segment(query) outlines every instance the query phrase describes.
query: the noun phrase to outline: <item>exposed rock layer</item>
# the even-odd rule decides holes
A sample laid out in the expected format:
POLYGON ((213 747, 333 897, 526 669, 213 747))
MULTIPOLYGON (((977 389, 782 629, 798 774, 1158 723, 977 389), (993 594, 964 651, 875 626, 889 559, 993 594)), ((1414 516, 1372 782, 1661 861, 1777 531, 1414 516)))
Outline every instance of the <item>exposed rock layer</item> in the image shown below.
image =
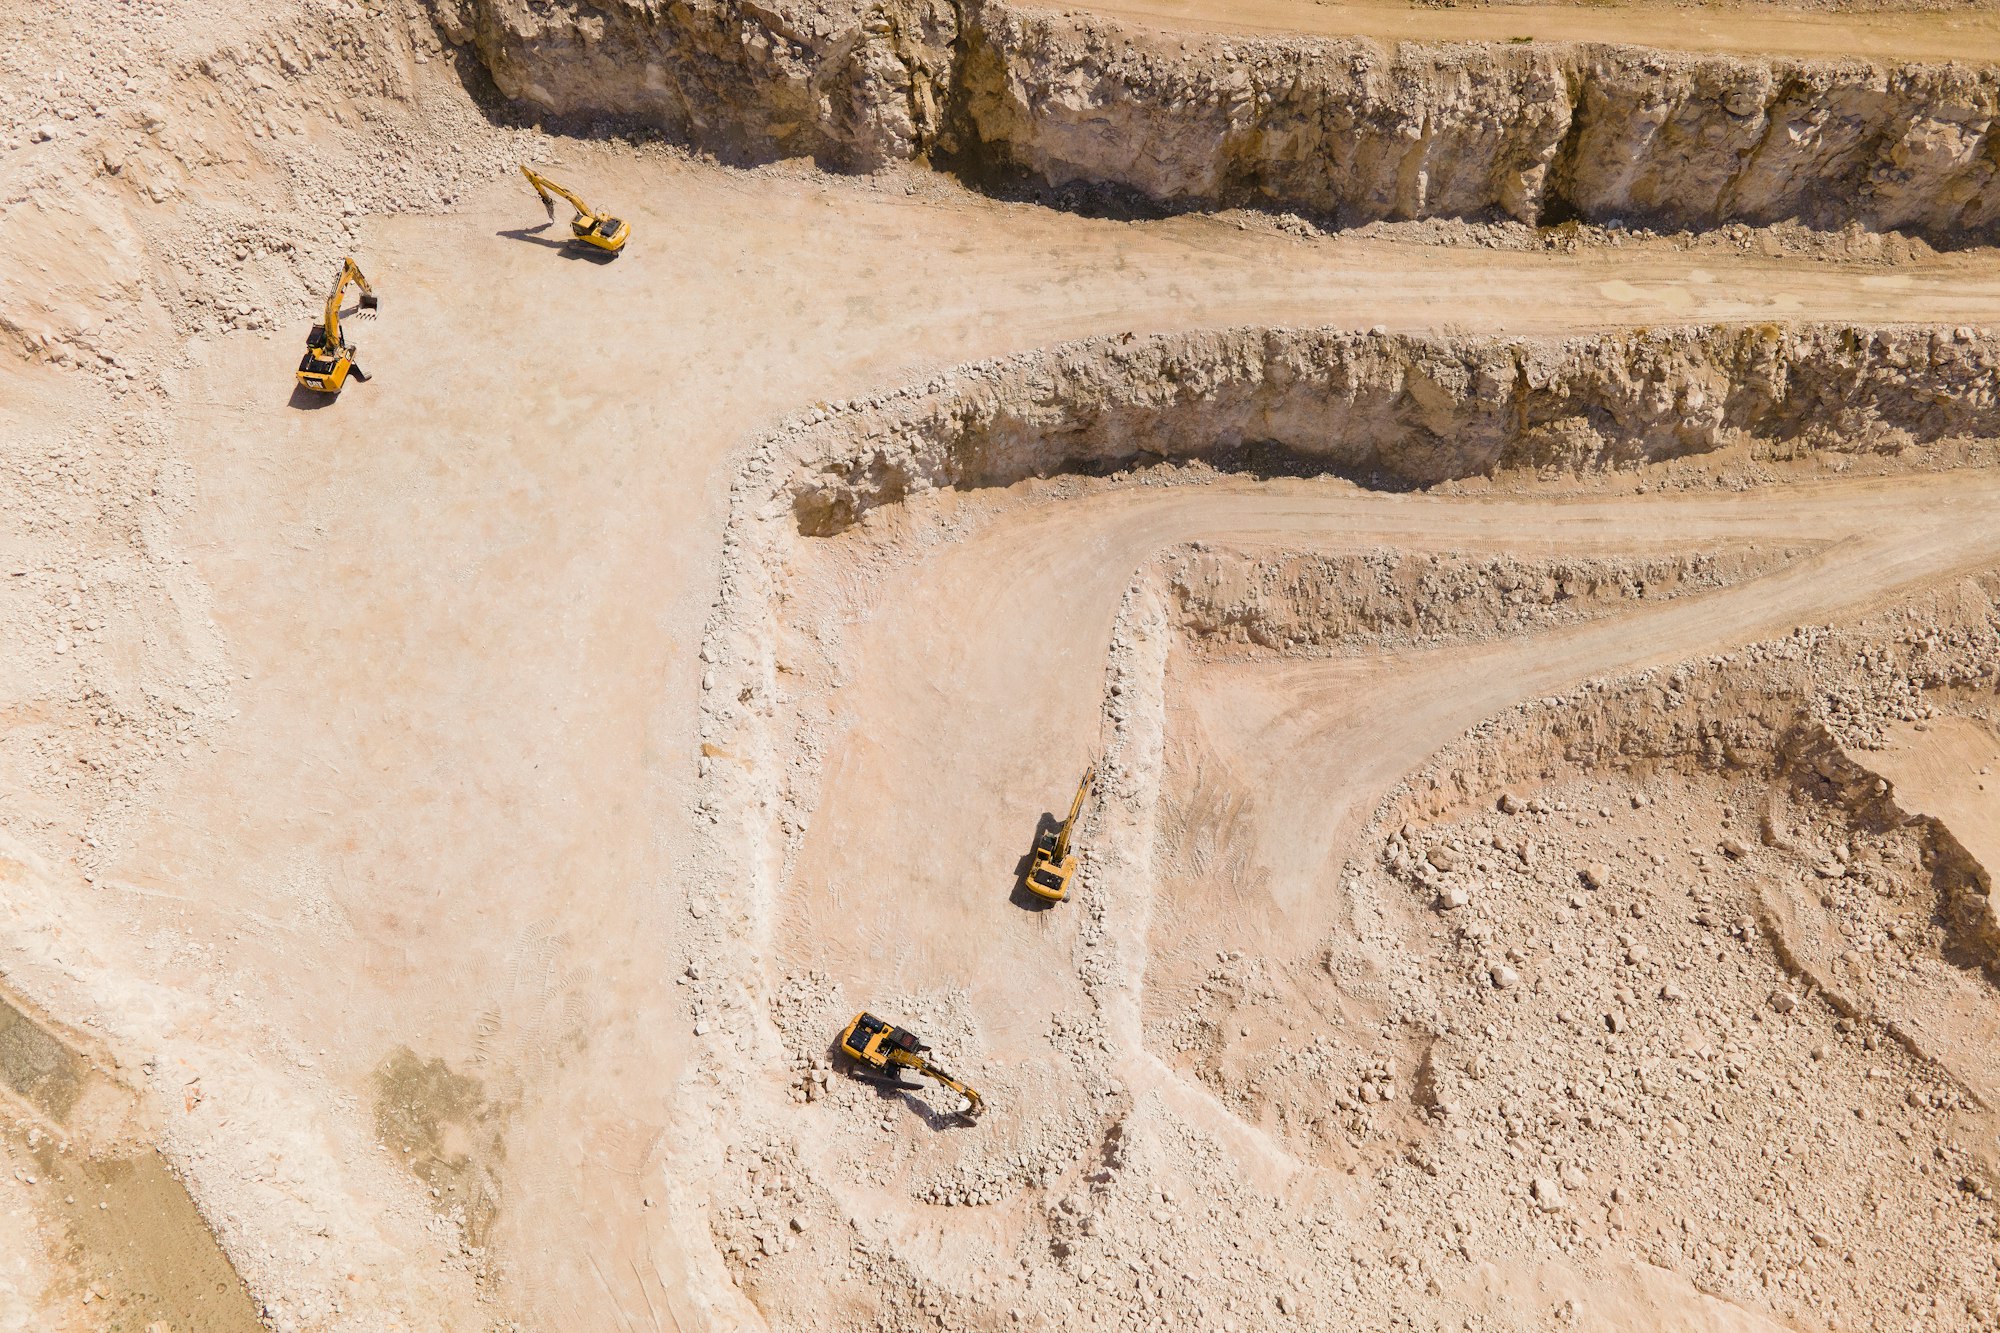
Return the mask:
POLYGON ((1509 469, 1610 467, 1687 456, 1758 440, 1846 452, 2000 434, 2000 335, 1962 329, 1698 328, 1559 340, 1434 339, 1315 330, 1220 331, 1074 344, 996 364, 961 393, 923 397, 810 458, 791 496, 798 525, 809 536, 837 533, 874 506, 934 487, 1004 485, 1029 476, 1160 461, 1208 461, 1237 470, 1335 473, 1382 487, 1414 487, 1509 469))
POLYGON ((906 0, 865 8, 847 4, 779 3, 769 6, 730 0, 606 0, 430 0, 438 24, 454 43, 473 43, 502 93, 557 114, 638 117, 712 152, 761 159, 809 155, 832 167, 862 171, 921 156, 937 144, 943 112, 937 96, 952 85, 950 69, 959 16, 946 0, 906 0))
POLYGON ((1113 188, 1173 209, 1262 204, 1353 222, 1433 216, 1628 219, 1691 227, 1788 220, 1912 231, 1945 243, 1992 239, 2000 220, 2000 144, 1991 131, 2000 100, 2000 71, 1960 65, 1693 55, 1598 44, 1433 44, 1166 34, 1091 15, 1063 16, 973 0, 750 4, 735 0, 431 0, 441 26, 454 41, 474 43, 502 92, 559 114, 638 116, 713 152, 760 158, 806 155, 849 170, 949 153, 971 173, 1113 188))

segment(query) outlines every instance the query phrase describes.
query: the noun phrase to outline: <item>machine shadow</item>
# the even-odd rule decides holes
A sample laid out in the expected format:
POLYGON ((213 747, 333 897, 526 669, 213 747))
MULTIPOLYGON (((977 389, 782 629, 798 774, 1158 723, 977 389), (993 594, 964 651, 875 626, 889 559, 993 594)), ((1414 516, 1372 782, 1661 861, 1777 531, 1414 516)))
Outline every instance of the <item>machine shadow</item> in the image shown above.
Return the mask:
POLYGON ((300 384, 294 383, 288 402, 289 408, 302 411, 316 411, 332 406, 339 395, 313 391, 300 384))
POLYGON ((538 234, 547 230, 551 224, 545 223, 537 226, 499 230, 495 235, 561 251, 569 250, 569 244, 566 240, 554 239, 538 234))
POLYGON ((553 239, 537 234, 547 229, 550 223, 541 226, 507 229, 496 232, 498 236, 555 250, 567 259, 586 261, 602 265, 608 263, 617 258, 616 254, 603 252, 563 239, 553 239))

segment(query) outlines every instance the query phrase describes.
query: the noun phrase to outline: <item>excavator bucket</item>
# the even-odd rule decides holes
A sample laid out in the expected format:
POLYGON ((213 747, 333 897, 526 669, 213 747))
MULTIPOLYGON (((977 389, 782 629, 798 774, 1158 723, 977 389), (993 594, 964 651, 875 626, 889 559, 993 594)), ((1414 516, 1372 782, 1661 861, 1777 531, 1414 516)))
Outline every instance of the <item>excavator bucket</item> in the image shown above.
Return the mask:
POLYGON ((360 309, 365 311, 377 309, 379 302, 375 294, 363 292, 360 297, 360 309))

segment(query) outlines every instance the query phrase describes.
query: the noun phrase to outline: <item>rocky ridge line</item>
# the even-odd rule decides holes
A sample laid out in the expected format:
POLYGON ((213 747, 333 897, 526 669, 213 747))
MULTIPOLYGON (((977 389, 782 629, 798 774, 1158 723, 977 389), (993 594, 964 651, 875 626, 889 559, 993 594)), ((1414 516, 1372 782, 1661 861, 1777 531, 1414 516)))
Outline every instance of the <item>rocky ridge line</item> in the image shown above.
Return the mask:
POLYGON ((1208 657, 1358 655, 1527 632, 1613 614, 1639 600, 1653 603, 1742 581, 1799 557, 1801 548, 1766 547, 1689 550, 1669 555, 1542 560, 1505 553, 1412 550, 1390 546, 1359 552, 1306 549, 1241 549, 1197 541, 1160 557, 1178 628, 1192 651, 1208 657))

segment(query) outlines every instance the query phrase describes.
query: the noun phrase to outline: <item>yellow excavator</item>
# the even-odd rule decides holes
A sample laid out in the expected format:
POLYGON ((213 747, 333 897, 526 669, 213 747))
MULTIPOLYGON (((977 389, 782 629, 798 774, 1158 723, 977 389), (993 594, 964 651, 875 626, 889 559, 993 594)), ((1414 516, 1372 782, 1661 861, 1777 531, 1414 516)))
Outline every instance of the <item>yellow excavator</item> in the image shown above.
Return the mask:
POLYGON ((1077 859, 1071 849, 1072 834, 1094 779, 1094 769, 1086 769, 1067 817, 1057 829, 1041 831, 1037 836, 1026 881, 1029 890, 1046 901, 1059 902, 1066 898, 1069 884, 1077 868, 1077 859))
POLYGON ((928 1047, 907 1030, 897 1027, 867 1012, 857 1015, 841 1034, 840 1050, 867 1069, 888 1074, 891 1081, 886 1085, 905 1090, 918 1090, 918 1085, 904 1084, 896 1077, 905 1068, 933 1079, 963 1096, 967 1104, 958 1114, 972 1121, 983 1112, 984 1104, 980 1094, 927 1059, 928 1047))
POLYGON ((346 287, 352 282, 361 290, 360 310, 374 310, 379 303, 370 285, 351 257, 344 257, 342 268, 327 299, 322 323, 313 326, 308 336, 306 351, 296 373, 298 383, 309 390, 336 395, 350 376, 365 383, 370 377, 355 362, 356 349, 346 338, 339 321, 339 310, 346 287))
POLYGON ((532 170, 523 164, 520 169, 539 194, 552 222, 555 216, 555 197, 559 196, 574 208, 575 214, 570 223, 573 236, 576 240, 611 254, 620 252, 629 238, 630 226, 626 221, 593 210, 573 192, 532 170))

